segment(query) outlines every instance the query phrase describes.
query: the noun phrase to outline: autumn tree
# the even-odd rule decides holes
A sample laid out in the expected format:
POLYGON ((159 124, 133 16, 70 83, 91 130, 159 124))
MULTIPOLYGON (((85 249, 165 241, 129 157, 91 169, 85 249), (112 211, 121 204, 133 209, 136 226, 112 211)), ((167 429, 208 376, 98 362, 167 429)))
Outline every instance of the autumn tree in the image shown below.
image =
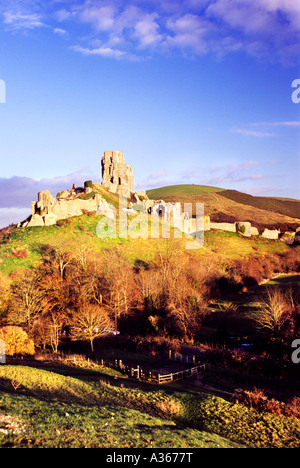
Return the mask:
POLYGON ((42 306, 43 292, 41 291, 40 284, 41 278, 39 274, 36 270, 30 270, 25 272, 23 277, 12 284, 9 305, 8 321, 15 325, 26 325, 30 330, 38 316, 42 310, 42 306))
POLYGON ((44 266, 48 266, 51 271, 58 271, 62 279, 64 278, 66 267, 72 262, 73 258, 73 254, 67 250, 66 251, 65 240, 58 238, 56 241, 57 245, 54 246, 50 245, 46 245, 42 246, 42 257, 44 264, 44 266))
POLYGON ((137 303, 138 299, 137 289, 134 280, 134 271, 130 263, 122 254, 118 249, 108 250, 103 256, 102 260, 103 286, 104 290, 103 302, 114 321, 116 331, 118 327, 118 319, 122 316, 128 316, 137 303))
POLYGON ((51 346, 53 351, 57 352, 60 341, 61 334, 65 326, 68 326, 71 315, 71 311, 76 303, 76 297, 73 286, 68 279, 63 279, 59 272, 45 274, 45 271, 39 270, 43 273, 39 287, 42 294, 42 311, 39 317, 38 322, 34 328, 34 335, 36 342, 42 341, 44 347, 46 344, 51 346))
POLYGON ((10 295, 10 286, 11 284, 10 279, 0 272, 0 323, 5 317, 7 312, 9 299, 10 295))
POLYGON ((94 351, 94 340, 106 334, 108 329, 112 327, 112 322, 106 309, 92 304, 84 304, 73 314, 72 325, 72 337, 77 340, 89 341, 91 346, 91 350, 94 351))
POLYGON ((85 266, 76 277, 73 275, 73 282, 78 299, 85 302, 89 302, 101 306, 103 303, 103 296, 105 288, 105 281, 104 276, 102 272, 102 264, 97 257, 95 258, 86 260, 85 266))
POLYGON ((158 246, 156 255, 149 269, 140 273, 138 283, 144 302, 145 309, 149 314, 148 320, 154 330, 179 336, 184 336, 192 338, 198 333, 207 310, 205 293, 206 295, 208 287, 204 286, 205 280, 205 274, 201 269, 201 276, 197 265, 187 253, 182 251, 176 242, 166 242, 158 246))
POLYGON ((32 356, 35 352, 34 344, 32 340, 28 336, 26 332, 20 327, 14 326, 8 326, 0 328, 0 340, 3 340, 5 343, 5 351, 8 356, 12 356, 16 354, 25 355, 27 354, 32 356))

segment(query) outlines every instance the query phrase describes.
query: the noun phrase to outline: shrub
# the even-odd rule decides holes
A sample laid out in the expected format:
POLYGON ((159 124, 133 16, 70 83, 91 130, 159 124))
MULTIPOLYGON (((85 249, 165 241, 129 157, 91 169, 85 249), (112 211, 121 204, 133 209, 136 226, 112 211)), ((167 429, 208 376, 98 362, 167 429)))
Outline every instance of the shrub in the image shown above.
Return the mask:
POLYGON ((34 346, 34 342, 29 338, 27 334, 22 328, 14 326, 8 326, 0 328, 0 339, 5 342, 6 350, 6 355, 11 356, 19 354, 20 355, 33 355, 35 352, 34 346))
POLYGON ((262 390, 255 388, 251 391, 241 390, 236 390, 234 397, 236 402, 237 403, 241 403, 247 407, 261 412, 265 412, 292 417, 299 418, 300 414, 300 398, 294 397, 290 402, 286 404, 277 400, 273 398, 269 399, 262 390))
POLYGON ((156 403, 156 408, 164 415, 168 417, 178 416, 181 413, 182 409, 180 402, 173 400, 165 400, 156 403))
POLYGON ((84 186, 88 188, 92 188, 93 186, 93 182, 90 180, 84 182, 84 186))
POLYGON ((12 249, 12 256, 19 259, 23 259, 28 258, 30 254, 29 253, 27 249, 12 249))

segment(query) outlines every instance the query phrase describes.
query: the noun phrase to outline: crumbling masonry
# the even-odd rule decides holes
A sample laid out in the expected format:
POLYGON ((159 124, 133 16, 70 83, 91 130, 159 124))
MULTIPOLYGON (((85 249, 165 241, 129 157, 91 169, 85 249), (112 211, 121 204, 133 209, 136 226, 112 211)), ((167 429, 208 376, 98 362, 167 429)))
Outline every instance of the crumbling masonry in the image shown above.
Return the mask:
POLYGON ((122 152, 114 151, 105 151, 102 160, 102 185, 110 191, 110 192, 130 198, 133 193, 135 192, 134 187, 134 183, 133 170, 132 166, 127 165, 124 160, 124 155, 122 152))

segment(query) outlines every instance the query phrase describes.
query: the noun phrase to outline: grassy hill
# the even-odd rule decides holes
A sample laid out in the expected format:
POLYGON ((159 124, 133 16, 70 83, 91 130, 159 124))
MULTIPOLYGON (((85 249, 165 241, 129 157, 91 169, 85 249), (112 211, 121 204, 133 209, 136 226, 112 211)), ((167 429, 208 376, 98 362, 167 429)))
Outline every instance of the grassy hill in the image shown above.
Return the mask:
MULTIPOLYGON (((134 263, 141 260, 150 261, 157 253, 159 246, 165 244, 166 239, 137 238, 117 239, 98 239, 96 232, 96 227, 101 217, 95 216, 83 215, 78 217, 71 218, 62 222, 58 225, 47 227, 23 228, 19 229, 12 227, 4 231, 0 243, 0 271, 7 275, 20 269, 25 269, 38 264, 41 260, 43 252, 43 246, 50 245, 70 252, 78 250, 83 246, 96 255, 101 255, 102 250, 114 246, 119 246, 127 257, 134 263)), ((254 254, 259 257, 272 253, 280 255, 284 255, 289 252, 290 247, 279 241, 270 241, 262 238, 250 239, 244 238, 235 233, 210 231, 205 233, 204 240, 204 246, 192 254, 200 258, 204 255, 217 255, 221 258, 243 258, 254 254)), ((181 239, 172 239, 183 251, 185 248, 185 237, 181 239)))
POLYGON ((197 185, 177 185, 147 191, 149 198, 158 199, 162 199, 167 202, 193 203, 195 212, 195 203, 204 203, 205 214, 210 216, 212 221, 219 222, 249 221, 255 226, 262 230, 264 227, 273 228, 277 227, 284 231, 289 227, 300 226, 300 200, 287 200, 265 197, 256 197, 233 190, 227 190, 220 188, 197 185))
POLYGON ((147 191, 147 194, 150 199, 164 199, 164 197, 173 197, 192 196, 205 193, 215 193, 224 191, 225 189, 210 186, 189 184, 181 185, 175 185, 158 188, 147 191))
POLYGON ((158 389, 146 383, 137 385, 132 381, 124 379, 114 380, 105 375, 100 367, 92 371, 85 369, 78 370, 76 377, 61 375, 67 369, 60 368, 52 372, 31 367, 6 365, 0 368, 0 447, 37 447, 135 448, 207 448, 211 447, 230 448, 247 446, 252 447, 299 447, 299 420, 279 415, 262 413, 212 395, 195 391, 191 392, 177 389, 158 389))
MULTIPOLYGON (((0 271, 9 274, 19 269, 28 268, 40 262, 43 245, 52 245, 68 251, 76 250, 79 246, 84 246, 96 255, 100 254, 102 249, 115 245, 121 246, 125 254, 134 262, 140 260, 148 260, 154 257, 159 245, 164 243, 165 239, 151 239, 149 234, 149 238, 107 239, 99 239, 96 234, 96 228, 100 218, 94 214, 75 217, 62 221, 58 225, 47 227, 24 228, 18 229, 14 226, 0 230, 0 271)), ((281 213, 252 206, 250 202, 259 204, 256 198, 239 192, 227 191, 220 188, 194 185, 179 185, 148 191, 148 195, 153 199, 162 199, 172 202, 200 202, 205 204, 205 214, 210 215, 212 220, 232 222, 238 219, 246 221, 250 220, 255 226, 276 226, 283 223, 300 225, 300 220, 285 215, 281 213)), ((249 240, 233 233, 211 231, 205 233, 204 246, 193 254, 199 256, 218 253, 219 257, 241 258, 255 253, 257 256, 266 255, 271 252, 282 256, 289 251, 289 247, 278 241, 269 241, 261 238, 249 240)), ((94 183, 93 190, 99 193, 110 203, 116 207, 118 206, 118 197, 108 191, 100 185, 94 183)), ((176 243, 184 249, 185 239, 176 239, 176 243)), ((278 200, 278 205, 282 212, 286 201, 278 200)), ((287 202, 287 212, 295 203, 297 207, 300 202, 294 200, 291 205, 287 202)), ((272 198, 271 202, 274 209, 276 200, 272 198)))

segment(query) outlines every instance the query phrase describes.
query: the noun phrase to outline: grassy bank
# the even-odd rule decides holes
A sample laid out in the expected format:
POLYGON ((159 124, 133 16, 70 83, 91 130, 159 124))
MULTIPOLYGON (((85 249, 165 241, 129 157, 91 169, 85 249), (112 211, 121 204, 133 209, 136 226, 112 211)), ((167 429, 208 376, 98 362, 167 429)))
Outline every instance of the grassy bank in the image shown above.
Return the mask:
POLYGON ((156 389, 145 384, 141 387, 136 387, 133 381, 122 379, 115 381, 103 375, 96 379, 86 372, 79 378, 66 377, 53 372, 21 366, 1 366, 0 371, 0 446, 5 447, 128 447, 190 448, 211 447, 299 447, 300 420, 255 411, 211 395, 196 392, 172 391, 171 386, 164 389, 156 389))

